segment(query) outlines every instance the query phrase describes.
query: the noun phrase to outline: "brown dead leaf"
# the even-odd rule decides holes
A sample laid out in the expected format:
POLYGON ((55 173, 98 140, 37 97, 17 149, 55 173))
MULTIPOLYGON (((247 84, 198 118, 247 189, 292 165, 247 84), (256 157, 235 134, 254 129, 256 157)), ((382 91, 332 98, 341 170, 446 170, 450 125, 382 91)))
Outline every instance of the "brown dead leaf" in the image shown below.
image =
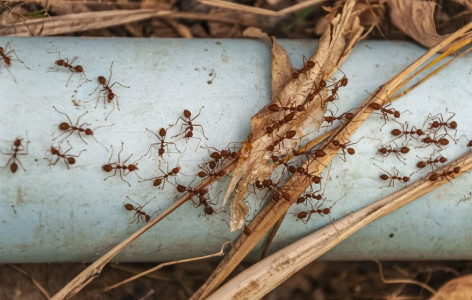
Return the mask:
POLYGON ((430 48, 441 42, 447 35, 441 35, 437 34, 436 27, 434 20, 434 12, 436 7, 436 3, 427 1, 413 0, 389 0, 390 12, 390 16, 394 24, 405 33, 422 45, 428 48, 430 48))
POLYGON ((472 275, 467 275, 452 280, 443 285, 437 292, 430 300, 455 300, 472 299, 472 275))

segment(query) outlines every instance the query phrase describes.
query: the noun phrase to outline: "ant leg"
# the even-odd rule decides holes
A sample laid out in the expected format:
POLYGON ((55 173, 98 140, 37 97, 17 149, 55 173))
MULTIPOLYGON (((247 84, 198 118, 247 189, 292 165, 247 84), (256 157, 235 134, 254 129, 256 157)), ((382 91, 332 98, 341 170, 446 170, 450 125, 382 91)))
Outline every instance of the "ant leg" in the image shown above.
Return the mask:
MULTIPOLYGON (((13 155, 12 157, 10 157, 6 164, 4 164, 6 165, 1 168, 6 168, 10 163, 12 159, 14 159, 13 155)), ((2 154, 4 154, 3 152, 2 154)))
MULTIPOLYGON (((125 165, 128 160, 134 155, 132 154, 121 164, 124 165, 125 165)), ((123 149, 119 152, 121 153, 121 152, 123 149)))
POLYGON ((205 138, 205 139, 209 140, 208 139, 205 135, 203 128, 203 126, 198 124, 192 124, 193 127, 200 127, 203 135, 205 138))
MULTIPOLYGON (((114 111, 115 107, 114 101, 112 101, 113 105, 112 111, 111 109, 110 112, 106 115, 105 120, 106 122, 108 118, 113 111, 114 111)), ((119 111, 119 108, 118 109, 119 111)))
POLYGON ((59 142, 62 143, 62 142, 73 134, 73 130, 72 129, 68 129, 70 130, 65 131, 58 136, 54 138, 53 137, 53 141, 54 141, 61 136, 66 133, 68 132, 70 133, 59 142))
POLYGON ((104 181, 111 177, 114 177, 116 174, 118 169, 115 167, 115 170, 113 174, 111 175, 110 175, 104 179, 104 181))
POLYGON ((25 172, 26 170, 20 161, 15 157, 14 161, 18 162, 18 163, 25 172))
POLYGON ((120 168, 120 172, 118 173, 120 173, 120 177, 122 181, 126 182, 129 186, 130 188, 131 186, 131 184, 127 181, 123 179, 123 173, 121 169, 120 168))
POLYGON ((72 76, 74 75, 74 72, 71 72, 71 74, 68 79, 66 83, 66 87, 68 87, 68 85, 72 76))
POLYGON ((109 86, 109 88, 113 87, 115 84, 119 84, 121 86, 127 88, 131 88, 128 86, 126 86, 118 82, 114 82, 113 84, 109 86))

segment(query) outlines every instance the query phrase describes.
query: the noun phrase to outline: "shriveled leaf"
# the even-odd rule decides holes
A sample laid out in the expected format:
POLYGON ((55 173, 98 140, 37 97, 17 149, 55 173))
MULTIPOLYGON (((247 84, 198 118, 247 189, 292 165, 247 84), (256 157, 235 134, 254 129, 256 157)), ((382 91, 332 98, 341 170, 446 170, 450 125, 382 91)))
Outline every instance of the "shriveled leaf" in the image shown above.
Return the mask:
POLYGON ((436 45, 444 39, 448 35, 439 35, 436 30, 434 19, 434 12, 437 4, 434 2, 415 0, 389 0, 390 14, 392 21, 396 26, 409 36, 425 47, 430 48, 436 45))
POLYGON ((472 275, 466 275, 452 280, 443 285, 438 291, 430 300, 455 300, 472 299, 472 275))

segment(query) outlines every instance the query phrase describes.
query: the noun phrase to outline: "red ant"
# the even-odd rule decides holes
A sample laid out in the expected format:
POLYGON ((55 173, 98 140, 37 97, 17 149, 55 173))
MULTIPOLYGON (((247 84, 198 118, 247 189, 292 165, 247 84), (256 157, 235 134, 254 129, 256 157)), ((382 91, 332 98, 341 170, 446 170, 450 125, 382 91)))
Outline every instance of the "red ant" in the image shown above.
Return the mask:
POLYGON ((448 180, 449 182, 449 178, 447 177, 451 177, 453 179, 455 178, 455 174, 459 174, 461 169, 461 168, 457 166, 458 167, 454 167, 453 170, 451 170, 443 171, 441 174, 435 173, 429 176, 428 180, 431 181, 437 181, 439 178, 448 180))
POLYGON ((167 170, 167 173, 165 172, 158 166, 159 170, 165 175, 161 176, 155 177, 154 178, 142 180, 145 181, 154 180, 153 182, 153 186, 158 186, 163 182, 162 188, 164 188, 165 182, 169 180, 168 178, 171 176, 177 176, 181 168, 178 166, 177 166, 170 171, 167 170))
POLYGON ((284 141, 282 140, 289 139, 293 139, 293 137, 297 134, 296 130, 290 130, 286 132, 283 137, 279 137, 279 139, 275 140, 272 144, 265 148, 267 150, 272 152, 275 150, 275 146, 276 146, 280 143, 284 141))
POLYGON ((304 105, 296 105, 298 106, 293 105, 289 107, 283 106, 279 98, 277 96, 277 99, 280 105, 273 103, 268 106, 268 109, 273 112, 278 112, 283 110, 287 111, 296 112, 301 112, 305 110, 305 109, 304 105))
POLYGON ((196 196, 199 198, 199 202, 194 202, 192 199, 192 204, 196 207, 198 207, 202 205, 204 206, 204 216, 216 214, 215 210, 212 208, 210 204, 216 205, 218 203, 209 203, 208 200, 208 189, 200 189, 198 190, 183 186, 184 185, 177 185, 177 190, 182 193, 186 192, 191 194, 191 197, 196 196))
POLYGON ((333 105, 335 100, 339 99, 337 92, 338 91, 340 87, 345 87, 348 83, 348 78, 347 78, 345 73, 340 70, 343 74, 343 77, 332 85, 331 94, 326 100, 325 98, 325 102, 333 102, 333 105))
POLYGON ((198 177, 204 179, 202 178, 209 177, 213 177, 219 180, 221 178, 225 176, 226 174, 226 172, 222 170, 216 171, 210 168, 208 165, 205 164, 198 167, 202 170, 197 173, 197 175, 198 177))
POLYGON ((321 208, 324 203, 326 199, 321 197, 320 196, 320 200, 323 199, 319 206, 315 207, 317 208, 315 209, 312 204, 312 209, 307 211, 303 211, 298 213, 293 214, 296 216, 297 220, 301 220, 305 225, 310 220, 311 216, 315 213, 319 214, 321 216, 328 215, 330 214, 333 207, 336 203, 344 197, 345 196, 343 196, 329 207, 321 208))
POLYGON ((391 132, 392 136, 393 135, 398 137, 393 140, 395 140, 403 136, 407 137, 409 135, 413 137, 415 135, 417 135, 418 138, 426 133, 424 131, 420 129, 416 129, 416 127, 414 126, 410 129, 412 130, 408 130, 409 125, 408 123, 404 123, 403 125, 402 123, 402 129, 393 129, 391 132))
POLYGON ((16 79, 10 71, 11 62, 12 58, 8 55, 12 54, 15 55, 17 61, 18 61, 24 65, 27 69, 31 69, 29 67, 25 65, 23 61, 18 57, 14 49, 11 48, 10 42, 7 42, 5 46, 6 47, 0 47, 0 59, 4 59, 3 60, 8 71, 12 77, 14 82, 16 83, 16 79))
POLYGON ((140 219, 146 223, 148 223, 151 218, 151 216, 144 212, 143 209, 150 201, 156 198, 156 196, 152 198, 146 203, 144 205, 140 205, 131 199, 127 196, 126 197, 127 199, 133 202, 139 206, 135 207, 131 204, 128 203, 124 205, 125 209, 129 211, 135 211, 134 216, 134 218, 131 224, 135 222, 135 220, 138 224, 140 219))
POLYGON ((399 175, 398 177, 399 172, 398 170, 394 168, 394 173, 393 175, 381 168, 375 164, 374 165, 386 173, 386 174, 379 175, 380 179, 385 180, 383 181, 389 180, 389 182, 388 186, 383 186, 386 187, 394 187, 394 184, 395 180, 405 183, 409 182, 410 178, 406 176, 400 177, 399 175))
MULTIPOLYGON (((448 160, 448 159, 442 156, 439 156, 433 159, 432 156, 434 153, 433 151, 433 153, 430 157, 430 158, 425 161, 419 161, 416 166, 420 169, 421 169, 427 166, 427 165, 431 165, 432 170, 433 172, 433 166, 436 167, 438 163, 442 163, 443 164, 447 162, 448 160)), ((416 170, 415 172, 417 172, 416 170)))
POLYGON ((180 129, 180 133, 172 137, 173 138, 184 134, 184 138, 188 139, 193 137, 193 133, 194 127, 200 127, 204 137, 208 140, 208 139, 205 135, 203 128, 203 126, 199 124, 194 124, 193 121, 200 115, 201 111, 204 107, 205 106, 202 106, 199 111, 199 112, 195 117, 191 118, 192 115, 190 111, 186 109, 183 112, 185 119, 181 117, 178 118, 175 124, 171 125, 174 126, 178 123, 179 119, 183 122, 180 129), (183 129, 184 125, 186 127, 183 129))
POLYGON ((74 126, 71 120, 67 114, 58 110, 55 106, 53 106, 54 110, 66 116, 69 122, 63 122, 58 125, 59 129, 63 131, 59 136, 53 138, 53 141, 69 131, 69 134, 60 141, 63 141, 71 135, 72 135, 74 131, 77 131, 78 135, 83 142, 88 145, 88 144, 82 137, 81 133, 84 133, 85 135, 92 136, 92 138, 108 152, 108 149, 95 138, 94 134, 94 130, 103 127, 107 127, 115 125, 113 124, 109 125, 105 125, 97 127, 93 130, 89 128, 83 128, 84 125, 91 125, 85 122, 80 125, 78 125, 80 118, 88 113, 88 110, 83 114, 79 116, 74 126))
POLYGON ((448 135, 453 139, 455 139, 455 135, 457 134, 457 122, 455 121, 450 121, 455 115, 455 113, 451 113, 452 115, 446 120, 445 121, 441 113, 438 114, 432 117, 431 115, 427 118, 427 122, 429 120, 434 121, 428 125, 430 125, 429 129, 438 130, 442 127, 445 131, 447 135, 448 135), (455 133, 454 137, 447 133, 447 128, 452 129, 456 132, 455 133))
POLYGON ((374 110, 380 111, 384 119, 384 124, 385 126, 386 122, 390 120, 390 119, 389 115, 393 116, 396 120, 396 118, 400 118, 401 115, 400 112, 392 108, 393 109, 386 109, 391 105, 389 104, 384 107, 381 104, 377 103, 372 103, 368 106, 374 110))
MULTIPOLYGON (((127 181, 123 179, 123 176, 127 176, 128 174, 137 170, 138 170, 137 164, 132 164, 126 165, 126 162, 131 158, 133 154, 131 154, 122 164, 120 156, 123 149, 124 144, 122 141, 122 145, 121 149, 118 154, 118 161, 115 163, 111 163, 111 159, 113 155, 113 146, 111 146, 112 150, 109 160, 108 164, 103 165, 102 168, 105 172, 110 172, 115 169, 114 174, 113 174, 105 178, 104 180, 106 180, 111 177, 115 176, 118 170, 119 170, 120 177, 122 181, 126 182, 130 187, 132 185, 127 181), (127 171, 128 169, 128 173, 124 173, 127 171)), ((136 172, 135 175, 142 179, 136 172)))
POLYGON ((426 145, 422 147, 424 147, 431 144, 435 144, 437 146, 442 149, 441 145, 442 146, 445 146, 449 144, 449 140, 443 137, 446 135, 440 138, 437 140, 434 139, 434 137, 432 138, 429 136, 426 137, 420 140, 426 145))
MULTIPOLYGON (((83 67, 80 65, 75 65, 77 66, 71 65, 79 58, 76 56, 69 62, 68 58, 63 59, 59 59, 55 61, 55 66, 50 68, 50 69, 54 69, 55 71, 59 71, 59 67, 63 67, 69 70, 71 73, 67 81, 66 86, 67 87, 70 80, 74 73, 81 73, 87 81, 91 81, 85 75, 83 67)), ((58 50, 57 52, 60 57, 60 53, 58 50)), ((48 53, 52 53, 54 52, 50 52, 48 53)))
POLYGON ((116 84, 126 88, 129 88, 129 86, 126 86, 118 82, 114 82, 114 83, 110 85, 112 73, 112 69, 113 63, 112 61, 110 68, 110 75, 107 81, 104 76, 100 76, 98 77, 98 81, 99 83, 97 87, 89 96, 95 93, 96 90, 101 86, 102 86, 102 90, 99 90, 96 104, 95 108, 97 108, 101 93, 103 92, 104 107, 106 108, 106 103, 113 103, 113 107, 111 111, 107 114, 105 120, 107 120, 108 116, 114 111, 115 107, 115 102, 112 101, 116 98, 116 105, 118 109, 119 110, 120 110, 119 106, 118 95, 117 95, 113 92, 111 88, 116 84))
POLYGON ((79 157, 82 152, 87 150, 85 149, 80 151, 79 154, 75 155, 66 155, 72 148, 72 147, 68 141, 67 143, 69 144, 70 148, 64 152, 62 153, 60 152, 60 148, 58 149, 52 146, 50 146, 50 151, 52 155, 56 155, 57 157, 55 161, 53 163, 52 159, 49 159, 49 166, 51 166, 56 165, 61 158, 62 158, 64 162, 66 165, 67 169, 70 169, 69 164, 72 165, 76 163, 75 157, 79 157))
POLYGON ((219 164, 223 164, 224 161, 230 159, 234 159, 238 157, 238 153, 230 150, 230 149, 219 150, 213 147, 208 147, 214 149, 215 151, 209 154, 209 155, 212 160, 207 163, 208 167, 212 170, 216 168, 219 164))
POLYGON ((330 125, 327 126, 331 126, 336 120, 338 120, 342 123, 343 120, 347 120, 345 121, 351 120, 354 118, 355 114, 353 113, 344 113, 339 116, 334 116, 332 112, 330 111, 331 116, 325 116, 323 117, 325 122, 326 122, 330 125))
POLYGON ((28 155, 28 147, 29 141, 26 142, 26 149, 22 144, 23 138, 17 137, 13 143, 11 149, 13 152, 8 153, 0 152, 1 154, 6 155, 11 155, 7 162, 3 168, 6 168, 10 163, 10 170, 13 174, 17 171, 18 167, 19 164, 23 170, 26 171, 25 169, 17 157, 19 155, 28 155), (21 152, 24 151, 26 152, 21 152))
POLYGON ((407 154, 410 150, 410 148, 405 146, 403 146, 399 148, 392 148, 389 144, 387 147, 383 147, 379 149, 378 148, 378 153, 384 156, 385 157, 389 156, 392 153, 394 153, 397 158, 402 162, 405 164, 404 160, 406 159, 403 156, 402 158, 402 154, 407 154))
POLYGON ((161 158, 165 152, 164 146, 165 147, 167 148, 167 152, 169 152, 168 145, 170 144, 174 145, 174 146, 178 152, 180 152, 176 146, 174 142, 165 142, 166 133, 167 133, 166 129, 162 128, 159 130, 158 135, 147 128, 146 129, 147 131, 155 135, 159 141, 160 142, 151 144, 148 151, 145 155, 146 155, 151 152, 151 148, 153 147, 157 149, 158 150, 158 154, 161 158), (155 147, 159 145, 159 148, 155 147))
MULTIPOLYGON (((356 144, 361 141, 360 140, 354 143, 353 143, 349 141, 346 143, 341 143, 340 141, 336 140, 332 140, 331 143, 334 147, 337 147, 341 149, 344 158, 343 161, 346 161, 346 152, 350 155, 354 155, 355 153, 355 149, 349 146, 351 146, 356 144)), ((362 138, 361 139, 362 141, 362 138)))

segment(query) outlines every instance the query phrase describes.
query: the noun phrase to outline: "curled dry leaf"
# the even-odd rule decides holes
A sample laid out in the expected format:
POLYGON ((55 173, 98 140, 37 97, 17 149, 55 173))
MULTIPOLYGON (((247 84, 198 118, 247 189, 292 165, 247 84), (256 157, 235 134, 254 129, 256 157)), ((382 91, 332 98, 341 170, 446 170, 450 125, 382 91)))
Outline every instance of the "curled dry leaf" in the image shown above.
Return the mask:
MULTIPOLYGON (((306 102, 307 95, 314 89, 318 87, 321 80, 326 79, 334 73, 339 65, 348 55, 357 41, 363 29, 359 24, 358 16, 351 16, 355 1, 348 1, 347 7, 348 13, 338 14, 332 21, 326 32, 320 40, 318 50, 309 60, 315 62, 314 66, 297 78, 290 80, 273 99, 272 104, 288 107, 294 107, 298 105, 305 105, 305 110, 296 113, 292 120, 288 122, 280 122, 286 115, 285 111, 270 111, 267 106, 260 110, 252 120, 253 134, 251 142, 250 153, 240 152, 240 156, 247 157, 247 159, 238 161, 238 165, 233 173, 233 177, 226 194, 224 204, 233 190, 237 187, 233 202, 241 202, 245 195, 248 185, 258 180, 269 178, 274 168, 270 155, 282 156, 286 155, 290 149, 295 149, 301 137, 320 128, 326 106, 322 104, 322 99, 326 97, 327 91, 320 92, 310 103, 306 102), (291 139, 284 139, 283 146, 274 151, 267 151, 268 146, 276 144, 290 130, 296 130, 296 135, 291 139), (279 124, 272 134, 266 134, 266 129, 273 124, 279 124)), ((231 208, 237 208, 239 211, 232 211, 231 226, 232 232, 242 227, 245 221, 241 216, 242 204, 232 203, 231 208)), ((285 64, 285 53, 281 65, 285 64)))
POLYGON ((389 0, 390 11, 390 15, 393 23, 401 30, 419 43, 428 48, 430 48, 436 45, 444 39, 448 35, 439 35, 436 30, 434 19, 434 13, 436 6, 436 2, 405 0, 389 0))
POLYGON ((432 300, 453 300, 472 299, 472 275, 466 275, 452 280, 443 285, 431 299, 432 300))

